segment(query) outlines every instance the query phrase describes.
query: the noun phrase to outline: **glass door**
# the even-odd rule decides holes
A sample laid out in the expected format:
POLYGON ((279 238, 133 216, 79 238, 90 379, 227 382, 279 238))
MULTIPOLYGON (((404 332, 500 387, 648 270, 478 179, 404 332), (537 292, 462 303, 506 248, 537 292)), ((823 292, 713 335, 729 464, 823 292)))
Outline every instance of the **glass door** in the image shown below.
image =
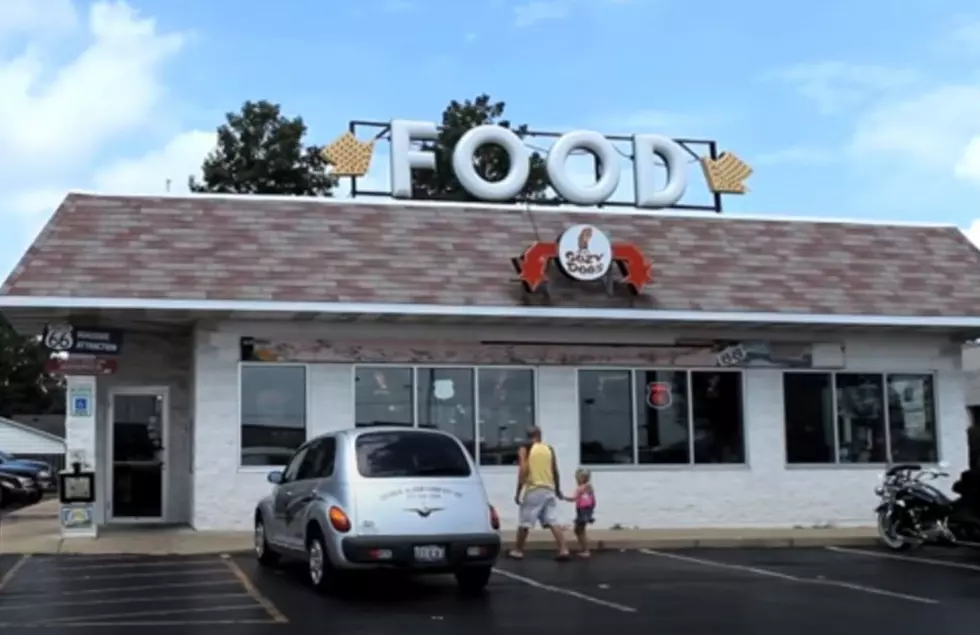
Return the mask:
POLYGON ((166 394, 159 390, 129 390, 111 395, 110 447, 111 451, 111 514, 113 519, 151 521, 164 519, 164 447, 166 419, 166 394))

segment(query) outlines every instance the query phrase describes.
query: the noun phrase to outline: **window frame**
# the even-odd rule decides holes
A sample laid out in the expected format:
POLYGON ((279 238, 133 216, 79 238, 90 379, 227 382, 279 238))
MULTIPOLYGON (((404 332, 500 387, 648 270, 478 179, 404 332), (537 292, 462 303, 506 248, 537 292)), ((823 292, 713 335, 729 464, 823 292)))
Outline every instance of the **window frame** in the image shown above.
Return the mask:
POLYGON ((832 388, 831 403, 833 422, 833 440, 834 460, 830 462, 816 463, 789 463, 788 453, 784 442, 783 455, 783 466, 788 469, 871 469, 878 470, 893 464, 891 460, 892 451, 888 394, 888 377, 898 375, 907 375, 929 377, 932 383, 933 408, 937 462, 920 464, 934 466, 942 462, 943 458, 937 372, 933 370, 924 371, 904 370, 868 370, 860 368, 830 369, 804 368, 806 369, 783 369, 780 374, 781 396, 783 400, 783 428, 784 440, 787 423, 785 416, 785 375, 790 374, 819 374, 829 376, 832 388), (886 461, 862 463, 841 462, 839 454, 840 425, 838 417, 837 375, 879 375, 882 379, 883 420, 886 449, 886 461))
POLYGON ((286 362, 286 363, 241 361, 238 363, 236 392, 237 398, 236 409, 237 413, 238 429, 236 437, 236 445, 238 472, 244 473, 267 472, 271 470, 280 469, 284 472, 289 462, 284 465, 246 465, 242 464, 243 438, 242 400, 243 372, 243 367, 271 368, 276 367, 300 367, 304 369, 304 442, 295 449, 294 453, 311 440, 310 433, 310 419, 312 400, 310 387, 311 381, 311 374, 310 364, 286 362))
POLYGON ((356 427, 357 389, 356 379, 359 369, 386 368, 411 369, 412 386, 411 390, 413 421, 411 428, 419 428, 418 369, 448 369, 467 370, 471 372, 473 384, 474 427, 476 456, 472 457, 475 465, 481 472, 484 470, 513 472, 514 465, 481 465, 480 460, 480 416, 479 385, 481 369, 504 370, 517 370, 531 373, 532 383, 532 394, 534 401, 533 415, 534 425, 539 425, 540 419, 539 375, 537 366, 525 366, 510 364, 490 364, 424 363, 401 364, 397 363, 361 363, 352 365, 350 382, 353 423, 356 427))
POLYGON ((746 432, 747 400, 746 396, 747 380, 744 368, 710 367, 697 366, 689 367, 659 366, 590 366, 575 366, 575 398, 579 443, 581 445, 581 389, 580 385, 581 371, 598 371, 625 372, 629 373, 633 444, 633 462, 629 464, 584 464, 590 471, 651 470, 740 470, 751 469, 749 446, 749 438, 746 432), (689 462, 674 464, 639 463, 638 425, 638 396, 636 390, 637 372, 682 372, 686 374, 686 389, 685 393, 688 424, 688 442, 689 462), (740 414, 742 430, 743 461, 738 463, 695 463, 695 446, 692 390, 693 386, 692 373, 735 373, 739 374, 740 394, 740 414))

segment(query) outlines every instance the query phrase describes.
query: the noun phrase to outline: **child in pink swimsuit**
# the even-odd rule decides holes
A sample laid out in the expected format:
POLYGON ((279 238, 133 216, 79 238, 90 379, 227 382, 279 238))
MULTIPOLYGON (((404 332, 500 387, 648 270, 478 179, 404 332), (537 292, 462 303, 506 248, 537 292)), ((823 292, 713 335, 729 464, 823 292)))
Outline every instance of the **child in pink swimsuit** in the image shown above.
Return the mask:
POLYGON ((579 557, 586 558, 591 556, 588 544, 587 525, 594 523, 594 511, 596 503, 595 493, 591 483, 591 476, 588 470, 581 468, 576 471, 575 475, 577 486, 573 495, 565 500, 575 503, 576 511, 576 516, 574 524, 574 530, 579 546, 579 557))

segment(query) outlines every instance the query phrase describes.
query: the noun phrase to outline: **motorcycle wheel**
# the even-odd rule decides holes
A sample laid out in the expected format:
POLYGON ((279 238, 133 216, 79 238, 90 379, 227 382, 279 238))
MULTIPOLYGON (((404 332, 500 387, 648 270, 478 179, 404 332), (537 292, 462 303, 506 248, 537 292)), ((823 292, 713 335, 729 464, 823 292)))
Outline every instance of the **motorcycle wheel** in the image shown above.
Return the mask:
POLYGON ((906 551, 916 546, 916 542, 898 534, 896 524, 887 510, 880 510, 877 516, 877 527, 879 536, 883 544, 889 549, 893 551, 906 551))

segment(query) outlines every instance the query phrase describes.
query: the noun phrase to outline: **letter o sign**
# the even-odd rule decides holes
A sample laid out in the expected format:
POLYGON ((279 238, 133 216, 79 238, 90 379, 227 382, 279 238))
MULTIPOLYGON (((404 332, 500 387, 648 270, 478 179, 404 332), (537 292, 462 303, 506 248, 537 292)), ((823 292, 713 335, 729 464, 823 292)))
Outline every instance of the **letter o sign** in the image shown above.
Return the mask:
POLYGON ((551 186, 564 198, 572 203, 582 205, 596 205, 609 199, 616 190, 620 182, 621 170, 619 164, 619 156, 611 142, 599 133, 592 131, 574 131, 561 136, 553 145, 549 151, 546 160, 546 166, 551 186), (575 182, 566 171, 569 156, 576 150, 585 150, 591 152, 596 158, 600 167, 600 176, 597 182, 591 185, 583 185, 575 182))
POLYGON ((454 173, 458 181, 466 191, 478 199, 492 201, 505 201, 515 199, 523 188, 529 177, 530 171, 530 159, 529 152, 520 138, 509 129, 494 125, 485 125, 473 128, 464 133, 455 146, 452 159, 454 173), (483 145, 492 143, 501 146, 509 156, 509 172, 502 180, 493 182, 487 181, 478 174, 474 163, 476 150, 483 145))

